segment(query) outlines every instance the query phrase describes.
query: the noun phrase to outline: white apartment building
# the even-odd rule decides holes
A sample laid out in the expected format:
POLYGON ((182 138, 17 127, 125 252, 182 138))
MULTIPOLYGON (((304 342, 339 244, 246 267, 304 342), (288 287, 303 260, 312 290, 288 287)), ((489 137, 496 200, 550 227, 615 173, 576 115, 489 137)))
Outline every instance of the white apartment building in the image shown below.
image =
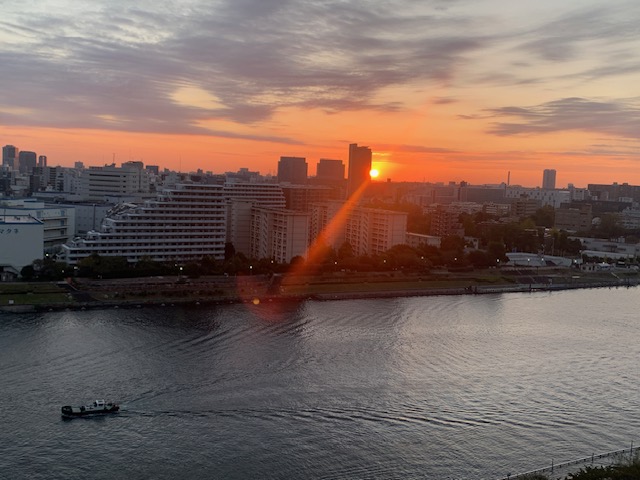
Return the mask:
POLYGON ((148 194, 150 191, 150 179, 149 172, 134 164, 129 165, 125 164, 121 168, 114 165, 109 165, 102 167, 91 167, 80 171, 78 190, 77 192, 82 199, 98 201, 102 200, 107 196, 122 196, 148 194))
POLYGON ((200 260, 204 255, 220 259, 224 258, 224 247, 226 239, 226 201, 222 186, 201 184, 179 184, 172 188, 168 188, 157 194, 156 200, 148 200, 141 204, 128 203, 116 205, 104 220, 101 232, 90 231, 86 238, 79 238, 63 246, 64 258, 68 264, 75 265, 80 260, 94 253, 104 256, 122 256, 132 263, 145 258, 160 262, 170 262, 183 263, 200 260))
POLYGON ((404 244, 406 240, 407 213, 354 206, 348 206, 340 202, 323 202, 314 205, 312 209, 311 228, 313 242, 321 235, 326 243, 337 249, 345 242, 349 243, 356 255, 375 255, 383 253, 395 245, 404 244))
POLYGON ((73 238, 75 230, 75 209, 72 207, 53 204, 47 204, 44 202, 28 198, 26 199, 9 199, 0 201, 0 213, 7 215, 28 215, 39 220, 43 223, 43 241, 40 247, 40 254, 35 258, 43 258, 45 253, 52 254, 58 252, 64 244, 73 238))
POLYGON ((309 214, 305 213, 282 209, 254 207, 251 211, 251 238, 250 244, 251 258, 271 258, 279 263, 289 263, 293 257, 298 256, 306 257, 309 240, 309 214))
POLYGON ((640 209, 636 208, 626 207, 619 215, 619 219, 621 226, 627 229, 636 229, 640 228, 640 209))
POLYGON ((549 205, 555 208, 559 208, 562 203, 569 203, 572 199, 572 194, 570 190, 551 189, 529 188, 517 186, 508 186, 505 193, 505 198, 515 200, 522 198, 526 198, 540 202, 541 207, 549 205))
POLYGON ((227 242, 231 242, 237 252, 252 256, 251 243, 252 208, 253 206, 278 209, 285 209, 285 198, 281 187, 277 184, 257 183, 235 183, 231 182, 225 184, 223 189, 228 205, 227 230, 227 242))
POLYGON ((43 258, 44 227, 43 222, 27 214, 17 215, 4 214, 0 216, 0 279, 9 280, 20 274, 22 268, 31 264, 34 260, 43 258))
POLYGON ((223 187, 225 196, 229 201, 234 200, 241 200, 253 202, 261 206, 284 209, 286 205, 284 194, 282 189, 278 184, 258 183, 241 183, 227 182, 223 187))

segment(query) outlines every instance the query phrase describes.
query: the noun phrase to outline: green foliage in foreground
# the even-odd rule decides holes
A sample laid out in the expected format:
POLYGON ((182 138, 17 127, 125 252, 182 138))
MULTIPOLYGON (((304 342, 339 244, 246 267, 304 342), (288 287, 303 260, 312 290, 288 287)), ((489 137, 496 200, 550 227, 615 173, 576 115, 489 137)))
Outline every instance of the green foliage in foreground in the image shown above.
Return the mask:
POLYGON ((640 479, 640 462, 637 458, 631 464, 623 465, 604 466, 594 467, 588 466, 573 474, 569 474, 566 478, 568 480, 624 480, 635 480, 640 479))
MULTIPOLYGON (((634 460, 630 462, 606 466, 587 466, 574 473, 571 473, 564 477, 564 480, 640 480, 640 460, 637 456, 634 460)), ((521 477, 517 477, 521 480, 549 480, 557 477, 549 476, 541 474, 532 474, 521 477)))

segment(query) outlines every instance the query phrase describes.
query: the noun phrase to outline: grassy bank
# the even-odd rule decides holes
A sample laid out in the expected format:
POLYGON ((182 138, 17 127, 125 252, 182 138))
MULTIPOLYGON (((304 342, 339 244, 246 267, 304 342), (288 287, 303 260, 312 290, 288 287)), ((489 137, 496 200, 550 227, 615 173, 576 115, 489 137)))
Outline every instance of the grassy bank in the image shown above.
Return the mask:
POLYGON ((308 298, 325 299, 460 294, 478 294, 498 292, 637 285, 640 281, 640 276, 634 272, 581 273, 575 270, 563 269, 528 270, 493 270, 458 272, 405 273, 401 271, 364 273, 332 272, 313 275, 238 276, 234 277, 221 276, 190 279, 176 276, 102 280, 78 278, 69 283, 0 283, 0 308, 14 310, 28 306, 34 309, 59 308, 99 308, 103 307, 152 304, 210 302, 254 302, 308 298))

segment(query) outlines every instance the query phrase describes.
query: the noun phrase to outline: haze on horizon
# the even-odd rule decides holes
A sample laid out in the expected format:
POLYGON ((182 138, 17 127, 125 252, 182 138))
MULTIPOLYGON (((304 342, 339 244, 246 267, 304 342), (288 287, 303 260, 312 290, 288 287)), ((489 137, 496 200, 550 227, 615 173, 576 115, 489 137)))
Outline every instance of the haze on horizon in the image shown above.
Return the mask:
POLYGON ((631 0, 508 1, 504 0, 374 0, 354 2, 343 0, 187 0, 176 3, 162 0, 76 2, 68 0, 28 2, 8 1, 0 5, 0 110, 1 142, 49 156, 49 165, 71 166, 76 160, 92 166, 135 159, 173 169, 227 171, 243 167, 274 173, 279 156, 305 156, 312 170, 320 157, 347 160, 348 143, 371 146, 381 179, 499 183, 511 172, 511 183, 540 186, 543 168, 558 170, 557 185, 622 182, 639 184, 640 80, 639 3, 631 0))

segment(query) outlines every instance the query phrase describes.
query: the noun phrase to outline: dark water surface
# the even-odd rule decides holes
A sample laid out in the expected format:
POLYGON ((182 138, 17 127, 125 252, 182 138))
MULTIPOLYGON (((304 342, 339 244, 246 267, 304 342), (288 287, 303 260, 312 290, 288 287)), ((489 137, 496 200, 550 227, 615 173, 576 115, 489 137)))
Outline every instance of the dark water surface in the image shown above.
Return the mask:
POLYGON ((0 314, 0 478, 59 479, 208 479, 294 478, 329 479, 370 478, 458 478, 489 479, 623 447, 640 440, 640 290, 633 288, 483 296, 435 297, 210 307, 65 312, 25 315, 0 314), (121 402, 121 413, 104 418, 62 420, 60 406, 85 403, 98 397, 121 402))

